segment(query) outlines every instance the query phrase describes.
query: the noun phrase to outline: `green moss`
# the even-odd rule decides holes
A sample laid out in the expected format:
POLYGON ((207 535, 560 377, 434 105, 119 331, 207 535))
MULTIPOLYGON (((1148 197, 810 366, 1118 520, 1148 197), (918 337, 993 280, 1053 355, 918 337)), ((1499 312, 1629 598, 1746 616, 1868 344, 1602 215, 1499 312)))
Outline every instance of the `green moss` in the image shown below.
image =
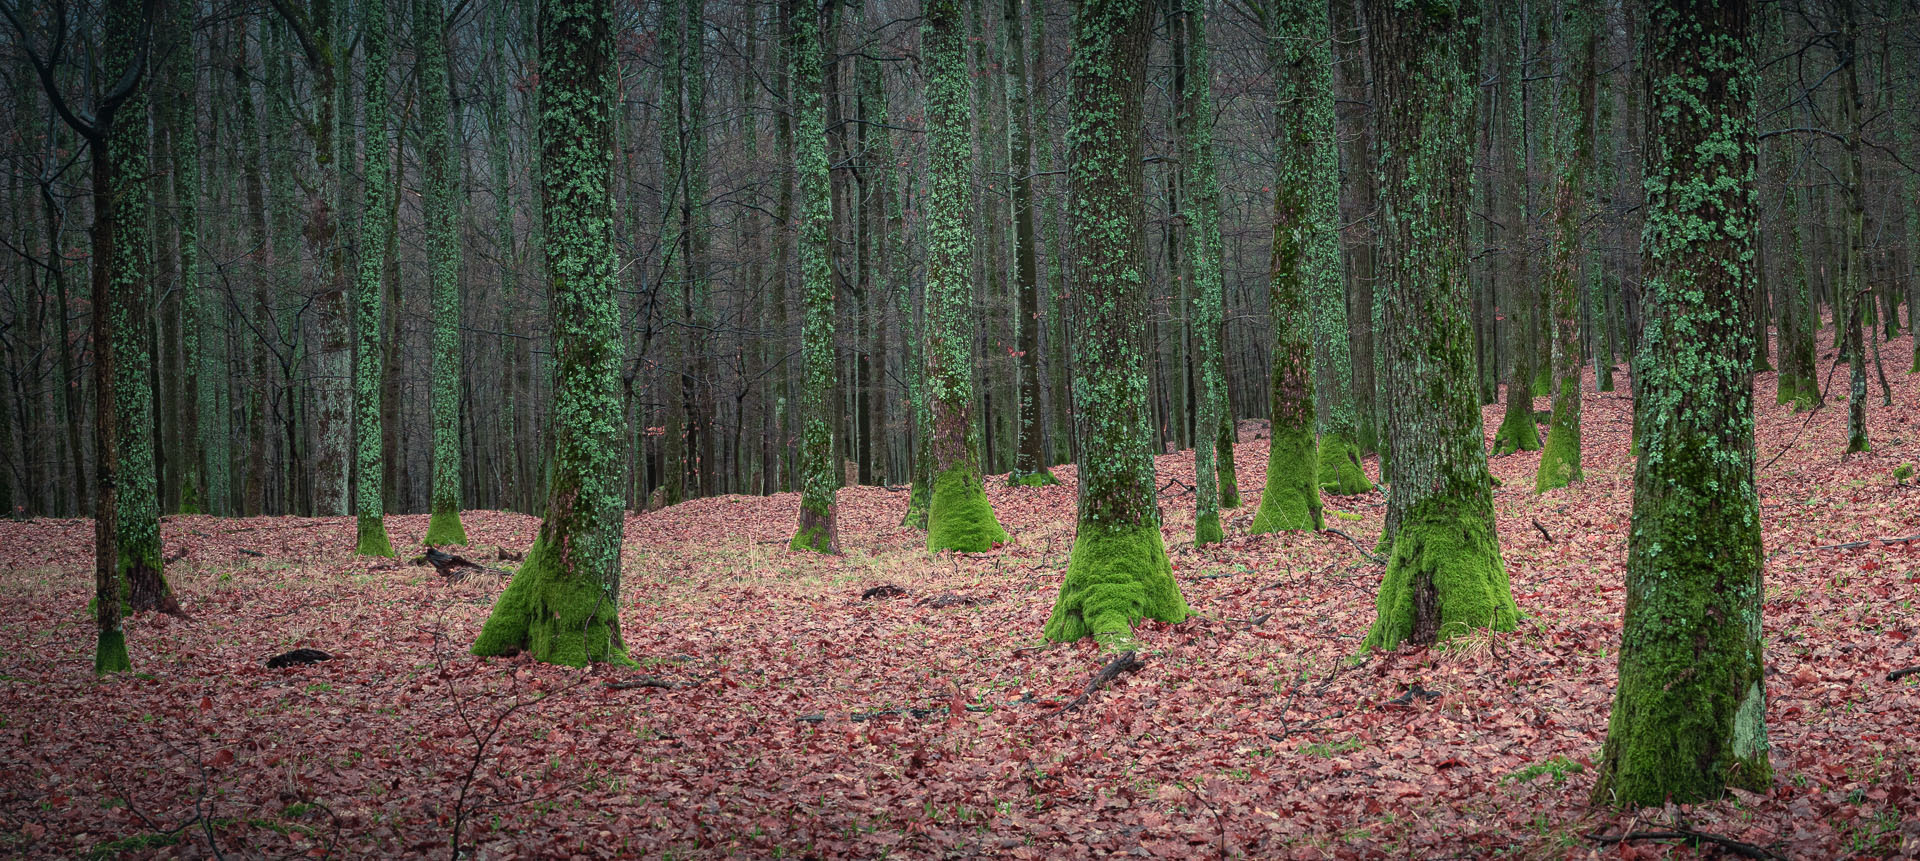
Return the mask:
POLYGON ((927 482, 918 477, 921 470, 915 469, 916 476, 911 484, 908 507, 900 525, 925 530, 928 525, 928 516, 929 498, 927 482))
POLYGON ((1104 644, 1126 638, 1135 622, 1148 618, 1175 624, 1186 619, 1190 612, 1174 580, 1158 525, 1107 527, 1082 521, 1071 552, 1068 568, 1050 618, 1045 627, 1045 636, 1053 642, 1072 642, 1093 635, 1104 644))
POLYGON ((1493 441, 1493 456, 1503 456, 1519 451, 1539 450, 1542 446, 1532 409, 1531 398, 1513 398, 1509 387, 1509 402, 1493 441))
POLYGON ((1202 545, 1221 542, 1225 539, 1218 513, 1211 513, 1197 517, 1195 531, 1195 545, 1202 545))
POLYGON ((1306 429, 1276 428, 1271 436, 1266 486, 1249 532, 1255 534, 1283 531, 1319 529, 1323 526, 1322 506, 1317 478, 1318 457, 1313 433, 1306 429))
POLYGON ((495 605, 472 649, 474 655, 493 656, 524 650, 541 662, 577 667, 597 662, 633 665, 617 638, 617 600, 596 578, 565 570, 542 535, 495 605))
POLYGON ((101 631, 98 639, 95 660, 95 673, 103 675, 109 673, 130 671, 131 667, 123 631, 118 629, 101 631))
POLYGON ((1580 429, 1577 424, 1568 423, 1563 427, 1563 420, 1557 413, 1554 423, 1550 430, 1536 476, 1536 493, 1563 487, 1582 480, 1580 429))
POLYGON ((1353 495, 1370 492, 1374 488, 1363 467, 1359 447, 1341 434, 1336 432, 1323 435, 1319 441, 1318 468, 1318 480, 1323 491, 1337 495, 1353 495))
POLYGON ((1049 469, 1042 468, 1037 471, 1025 473, 1010 473, 1007 481, 1008 487, 1031 487, 1056 486, 1061 484, 1049 469))
POLYGON ((1543 397, 1551 394, 1551 368, 1544 362, 1535 372, 1531 381, 1531 396, 1536 397, 1543 397))
POLYGON ((989 550, 996 544, 1008 541, 1010 537, 997 521, 991 505, 985 496, 981 478, 966 464, 954 466, 939 474, 934 480, 929 508, 927 546, 929 551, 952 550, 978 552, 989 550))
POLYGON ((803 509, 801 520, 788 546, 791 550, 816 552, 826 554, 836 554, 835 537, 830 518, 803 509))
POLYGON ((396 555, 384 525, 383 516, 370 516, 364 513, 358 516, 358 540, 355 552, 359 555, 383 557, 392 557, 396 555))
POLYGON ((1376 618, 1362 648, 1395 649, 1404 641, 1419 643, 1440 641, 1480 628, 1512 631, 1519 615, 1489 518, 1468 514, 1458 504, 1438 496, 1407 513, 1395 537, 1377 600, 1376 618))
POLYGON ((469 543, 458 509, 437 509, 432 513, 426 534, 422 540, 424 544, 434 546, 463 545, 469 543))

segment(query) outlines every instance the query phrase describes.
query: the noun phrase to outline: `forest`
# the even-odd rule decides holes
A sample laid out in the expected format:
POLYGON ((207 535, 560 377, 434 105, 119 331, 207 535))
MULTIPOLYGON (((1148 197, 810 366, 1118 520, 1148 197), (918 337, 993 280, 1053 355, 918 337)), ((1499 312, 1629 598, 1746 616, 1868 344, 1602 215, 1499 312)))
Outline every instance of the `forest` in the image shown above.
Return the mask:
POLYGON ((1920 858, 1920 314, 1920 10, 1903 0, 0 0, 0 853, 10 857, 1920 858))

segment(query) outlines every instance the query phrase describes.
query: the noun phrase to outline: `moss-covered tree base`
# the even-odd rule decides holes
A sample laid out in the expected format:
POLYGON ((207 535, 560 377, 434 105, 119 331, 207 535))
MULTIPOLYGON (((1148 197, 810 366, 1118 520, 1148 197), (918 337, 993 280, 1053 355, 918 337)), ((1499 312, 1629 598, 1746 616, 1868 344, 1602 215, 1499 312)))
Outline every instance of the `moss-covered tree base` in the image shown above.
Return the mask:
POLYGON ((1173 578, 1161 533, 1157 525, 1111 528, 1081 521, 1062 586, 1043 633, 1053 642, 1073 642, 1092 635, 1105 645, 1125 642, 1134 623, 1147 618, 1175 624, 1186 619, 1190 611, 1173 578))
POLYGON ((991 505, 985 495, 981 478, 969 467, 962 465, 950 468, 935 477, 929 506, 927 546, 929 551, 954 550, 965 552, 982 552, 1009 540, 1009 536, 998 522, 991 505))
POLYGON ((1318 466, 1319 458, 1313 433, 1305 428, 1275 428, 1271 436, 1265 489, 1249 533, 1260 534, 1281 531, 1316 530, 1323 527, 1323 508, 1319 493, 1318 466))
POLYGON ((1402 643, 1429 644, 1482 628, 1505 631, 1515 628, 1518 612, 1488 514, 1463 514, 1458 503, 1436 497, 1407 512, 1396 534, 1377 598, 1376 619, 1361 648, 1395 649, 1402 643))
POLYGON ((1007 481, 1008 487, 1032 487, 1055 486, 1060 484, 1059 480, 1054 476, 1049 469, 1043 468, 1037 471, 1025 473, 1010 473, 1007 481))
POLYGON ((1520 451, 1530 451, 1542 449, 1542 445, 1529 401, 1522 410, 1511 406, 1504 412, 1502 420, 1493 440, 1493 456, 1504 456, 1520 451))
POLYGON ((467 545, 468 538, 458 510, 435 510, 431 516, 426 534, 422 540, 423 544, 434 546, 467 545))
POLYGON ((911 484, 908 506, 900 526, 925 530, 928 525, 928 491, 924 482, 916 480, 911 484))
POLYGON ((1363 467, 1359 447, 1339 433, 1330 433, 1320 437, 1318 455, 1318 479, 1322 491, 1338 495, 1357 495, 1374 489, 1363 467))
POLYGON ((358 519, 358 532, 356 554, 365 556, 392 557, 396 555, 385 527, 383 517, 360 515, 358 519))
POLYGON ((1583 480, 1579 427, 1570 425, 1565 426, 1557 419, 1549 432, 1536 475, 1536 493, 1564 487, 1583 480))
POLYGON ((94 668, 97 674, 131 671, 131 667, 123 630, 118 630, 100 631, 97 644, 94 668))
POLYGON ((574 576, 562 569, 543 535, 531 548, 524 563, 497 600, 471 651, 478 656, 495 656, 527 651, 540 662, 579 667, 595 661, 632 666, 617 633, 617 599, 608 595, 605 586, 593 579, 574 576))
POLYGON ((823 512, 810 508, 803 500, 795 534, 789 544, 789 549, 835 555, 839 554, 834 514, 831 509, 823 512))
POLYGON ((125 606, 129 612, 143 612, 152 611, 180 617, 186 615, 177 600, 165 575, 157 551, 143 564, 134 564, 122 556, 120 568, 127 585, 125 606))
POLYGON ((1195 545, 1218 543, 1224 540, 1224 534, 1218 513, 1212 513, 1196 518, 1195 535, 1195 545))

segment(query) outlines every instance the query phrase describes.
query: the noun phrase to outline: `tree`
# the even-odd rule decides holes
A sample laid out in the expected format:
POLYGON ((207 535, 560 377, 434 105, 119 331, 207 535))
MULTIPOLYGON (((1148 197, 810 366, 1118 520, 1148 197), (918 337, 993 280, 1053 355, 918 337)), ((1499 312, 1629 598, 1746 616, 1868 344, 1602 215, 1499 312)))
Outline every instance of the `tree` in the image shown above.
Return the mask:
POLYGON ((384 522, 381 402, 381 329, 389 240, 394 228, 393 193, 386 168, 392 147, 387 89, 388 27, 386 0, 365 0, 363 34, 366 71, 364 105, 366 182, 365 209, 360 222, 360 251, 354 305, 357 346, 354 369, 356 449, 355 504, 358 523, 357 554, 389 557, 395 555, 384 522))
POLYGON ((621 367, 620 313, 614 297, 615 260, 612 239, 612 148, 617 70, 610 0, 542 0, 539 16, 540 36, 538 102, 543 233, 556 353, 552 449, 547 506, 538 535, 523 565, 500 596, 472 649, 475 655, 501 655, 525 649, 542 662, 584 667, 589 662, 629 663, 619 626, 621 541, 623 537, 621 367))
POLYGON ((1864 311, 1872 302, 1866 271, 1864 186, 1865 178, 1861 154, 1862 138, 1861 97, 1858 84, 1858 52, 1854 0, 1836 0, 1840 15, 1837 50, 1842 89, 1839 95, 1843 141, 1847 167, 1841 193, 1845 209, 1840 271, 1835 294, 1835 323, 1842 328, 1841 345, 1849 365, 1850 379, 1848 406, 1848 454, 1869 451, 1870 445, 1865 420, 1867 385, 1863 331, 1864 311))
POLYGON ((1327 2, 1288 0, 1279 4, 1278 32, 1269 34, 1269 45, 1279 40, 1288 93, 1283 99, 1285 141, 1289 148, 1291 181, 1301 183, 1305 196, 1301 261, 1308 300, 1314 351, 1316 424, 1318 434, 1317 479, 1322 491, 1343 495, 1364 493, 1374 488, 1360 461, 1358 418, 1354 401, 1352 354, 1347 307, 1346 282, 1340 244, 1340 167, 1335 123, 1331 16, 1327 2))
POLYGON ((931 422, 932 483, 928 514, 927 545, 930 551, 949 549, 978 553, 1008 539, 983 491, 973 410, 974 335, 972 234, 967 225, 972 206, 967 169, 972 153, 968 127, 968 76, 963 53, 961 25, 957 0, 929 0, 922 40, 926 75, 930 188, 927 201, 926 374, 931 422))
POLYGON ((1593 113, 1596 95, 1595 70, 1598 38, 1591 11, 1569 5, 1564 16, 1565 84, 1556 95, 1550 135, 1559 164, 1553 201, 1554 232, 1546 272, 1553 326, 1551 357, 1552 379, 1552 422, 1536 475, 1536 491, 1541 492, 1581 481, 1581 394, 1584 374, 1578 316, 1578 294, 1584 283, 1579 267, 1583 256, 1582 227, 1587 213, 1587 186, 1593 155, 1593 113))
POLYGON ((1076 535, 1064 580, 1044 632, 1051 641, 1075 641, 1091 635, 1110 648, 1122 644, 1139 619, 1181 622, 1190 613, 1173 579, 1161 532, 1154 474, 1145 338, 1141 110, 1145 73, 1149 8, 1145 0, 1086 0, 1076 9, 1073 34, 1069 190, 1072 211, 1070 257, 1074 262, 1072 366, 1080 486, 1076 535))
POLYGON ((1471 2, 1432 2, 1410 11, 1392 0, 1365 0, 1377 105, 1393 106, 1379 114, 1387 292, 1384 315, 1389 494, 1385 533, 1390 553, 1377 600, 1377 616, 1363 646, 1390 649, 1404 642, 1424 644, 1484 627, 1510 631, 1518 616, 1498 546, 1476 386, 1468 308, 1464 214, 1469 210, 1472 150, 1466 140, 1474 108, 1479 37, 1477 12, 1471 2))
POLYGON ((429 396, 432 437, 431 480, 431 518, 422 543, 430 545, 464 545, 468 540, 461 517, 460 372, 460 247, 458 241, 459 204, 454 183, 457 177, 449 128, 449 84, 443 0, 416 0, 414 26, 421 121, 420 156, 422 168, 428 278, 431 295, 432 377, 429 396))
POLYGON ((1268 63, 1283 91, 1276 100, 1277 150, 1269 279, 1269 303, 1272 325, 1269 455, 1265 487, 1250 532, 1318 529, 1324 526, 1316 448, 1311 292, 1338 287, 1337 237, 1331 234, 1330 189, 1317 186, 1328 181, 1325 161, 1331 154, 1331 141, 1315 141, 1315 135, 1330 130, 1311 102, 1329 98, 1308 67, 1310 47, 1287 43, 1314 39, 1304 28, 1312 14, 1313 3, 1288 1, 1269 14, 1268 63))
POLYGON ((1646 216, 1642 246, 1647 326, 1636 381, 1640 453, 1635 472, 1618 685, 1594 794, 1595 803, 1631 806, 1697 802, 1719 797, 1728 785, 1762 792, 1772 782, 1765 723, 1760 510, 1754 476, 1750 309, 1755 235, 1754 44, 1748 0, 1701 3, 1655 0, 1647 17, 1646 216))
POLYGON ((1038 291, 1037 210, 1034 202, 1032 149, 1033 125, 1029 94, 1026 34, 1021 31, 1022 0, 1003 0, 1002 15, 1008 151, 1015 250, 1013 272, 1019 305, 1017 328, 1020 385, 1017 422, 1019 443, 1010 482, 1016 485, 1039 486, 1058 484, 1046 460, 1045 431, 1046 418, 1042 416, 1039 331, 1042 324, 1038 291))
POLYGON ((1187 46, 1186 92, 1180 104, 1188 115, 1183 123, 1182 157, 1187 167, 1187 255, 1193 293, 1192 335, 1194 343, 1193 365, 1198 384, 1196 398, 1199 406, 1194 446, 1196 511, 1195 544, 1221 542, 1218 432, 1227 403, 1221 343, 1224 310, 1222 298, 1222 248, 1220 224, 1221 195, 1216 174, 1211 66, 1206 41, 1206 19, 1197 8, 1203 0, 1183 0, 1187 46))
POLYGON ((826 118, 823 100, 823 48, 819 30, 820 6, 815 0, 794 0, 789 44, 801 213, 798 247, 804 313, 802 327, 802 425, 799 461, 802 495, 796 532, 790 543, 791 549, 838 553, 835 495, 841 479, 833 455, 833 394, 835 390, 835 290, 830 271, 829 229, 832 224, 826 152, 826 118))
POLYGON ((1538 303, 1538 290, 1533 280, 1530 192, 1531 155, 1528 92, 1524 63, 1530 47, 1527 34, 1533 22, 1526 4, 1509 0, 1500 18, 1512 40, 1508 57, 1500 67, 1505 86, 1500 91, 1506 102, 1495 106, 1508 143, 1506 179, 1509 205, 1506 246, 1511 262, 1506 279, 1505 325, 1510 362, 1505 409, 1493 441, 1496 456, 1541 449, 1533 408, 1534 349, 1536 341, 1535 307, 1538 303))

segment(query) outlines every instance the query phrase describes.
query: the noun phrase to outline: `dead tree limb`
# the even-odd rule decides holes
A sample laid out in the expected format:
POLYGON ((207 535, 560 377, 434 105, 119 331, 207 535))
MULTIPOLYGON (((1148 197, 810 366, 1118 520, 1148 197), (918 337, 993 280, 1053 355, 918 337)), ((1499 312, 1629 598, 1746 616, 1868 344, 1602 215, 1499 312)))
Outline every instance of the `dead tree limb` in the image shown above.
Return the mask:
POLYGON ((1914 666, 1893 671, 1887 674, 1887 681, 1898 681, 1908 676, 1920 674, 1920 666, 1914 666))
POLYGON ((1349 541, 1361 555, 1376 564, 1386 564, 1387 560, 1369 551, 1350 535, 1335 527, 1326 526, 1321 531, 1337 535, 1349 541))
POLYGON ((1639 840, 1684 840, 1690 844, 1709 843, 1741 857, 1766 861, 1786 861, 1783 857, 1761 847, 1716 834, 1685 828, 1675 828, 1661 831, 1638 831, 1617 835, 1593 834, 1587 838, 1604 846, 1639 840))
POLYGON ((1555 544, 1554 539, 1548 531, 1540 522, 1537 518, 1531 521, 1532 525, 1541 535, 1547 544, 1555 544))
POLYGON ((1067 711, 1076 709, 1090 698, 1091 694, 1103 685, 1110 682, 1124 672, 1138 671, 1143 665, 1132 650, 1117 655, 1097 673, 1080 695, 1059 708, 1054 714, 1061 714, 1067 711))
POLYGON ((1867 548, 1875 544, 1890 545, 1920 543, 1920 533, 1912 536, 1888 538, 1879 538, 1806 548, 1791 548, 1778 550, 1768 556, 1768 561, 1781 556, 1830 550, 1847 550, 1867 548))

